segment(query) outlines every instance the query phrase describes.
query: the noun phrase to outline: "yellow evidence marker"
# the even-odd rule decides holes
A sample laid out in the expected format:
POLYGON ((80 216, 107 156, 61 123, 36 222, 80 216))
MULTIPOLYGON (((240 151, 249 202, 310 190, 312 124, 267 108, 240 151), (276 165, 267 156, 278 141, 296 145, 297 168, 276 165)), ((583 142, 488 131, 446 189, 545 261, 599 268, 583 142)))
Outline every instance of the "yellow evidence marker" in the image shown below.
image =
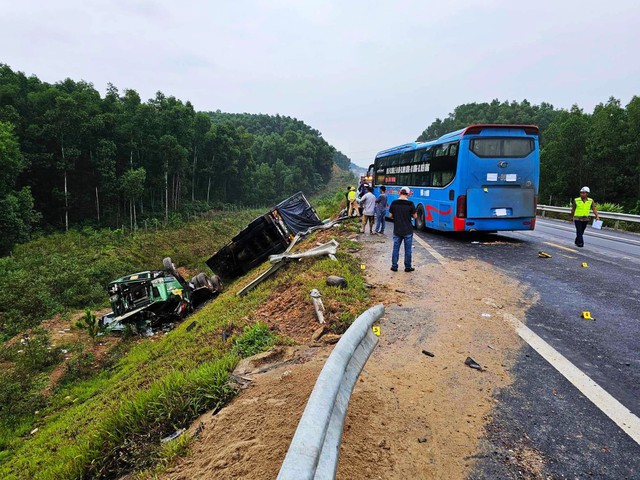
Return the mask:
POLYGON ((380 326, 373 326, 372 329, 373 333, 377 336, 380 336, 381 330, 380 331, 380 326))
POLYGON ((586 262, 582 262, 581 266, 584 268, 588 268, 588 263, 586 262))
POLYGON ((582 318, 586 320, 594 320, 596 319, 592 317, 590 312, 588 311, 583 311, 581 315, 582 318))
POLYGON ((361 270, 365 270, 366 269, 366 265, 365 264, 361 264, 360 266, 361 270))

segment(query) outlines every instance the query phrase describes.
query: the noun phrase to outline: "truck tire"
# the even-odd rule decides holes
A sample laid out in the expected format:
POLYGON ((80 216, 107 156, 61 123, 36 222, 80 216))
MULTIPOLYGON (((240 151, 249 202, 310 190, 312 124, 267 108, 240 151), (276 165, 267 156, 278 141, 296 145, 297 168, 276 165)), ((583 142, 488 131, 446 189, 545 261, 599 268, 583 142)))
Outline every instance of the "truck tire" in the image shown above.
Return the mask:
POLYGON ((215 274, 211 276, 210 280, 214 288, 214 291, 221 293, 224 289, 222 282, 219 276, 215 274))

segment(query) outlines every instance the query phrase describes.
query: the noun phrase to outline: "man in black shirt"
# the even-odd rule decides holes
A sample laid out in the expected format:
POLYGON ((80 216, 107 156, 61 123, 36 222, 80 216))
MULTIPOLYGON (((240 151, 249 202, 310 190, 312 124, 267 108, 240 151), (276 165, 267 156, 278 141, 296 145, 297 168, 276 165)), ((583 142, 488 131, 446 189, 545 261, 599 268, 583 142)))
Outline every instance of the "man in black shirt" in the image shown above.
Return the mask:
POLYGON ((399 192, 399 199, 392 202, 389 208, 389 213, 394 222, 392 262, 391 271, 398 271, 398 265, 400 245, 404 242, 404 260, 405 272, 410 272, 415 270, 412 266, 412 254, 413 226, 411 220, 417 218, 415 206, 408 198, 411 190, 407 187, 402 187, 399 192))

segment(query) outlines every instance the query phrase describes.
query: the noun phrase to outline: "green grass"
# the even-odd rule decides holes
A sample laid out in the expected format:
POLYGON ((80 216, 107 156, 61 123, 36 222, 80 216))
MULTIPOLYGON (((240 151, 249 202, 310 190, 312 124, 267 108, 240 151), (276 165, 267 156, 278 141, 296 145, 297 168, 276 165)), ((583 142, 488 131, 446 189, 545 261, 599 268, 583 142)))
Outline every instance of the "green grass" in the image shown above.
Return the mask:
MULTIPOLYGON (((369 302, 358 262, 341 248, 337 254, 338 261, 311 258, 289 265, 244 297, 234 295, 246 282, 240 279, 223 294, 182 323, 172 332, 159 338, 122 341, 100 371, 68 376, 57 388, 38 412, 21 417, 10 427, 0 424, 0 478, 52 480, 79 478, 116 478, 130 471, 155 471, 189 450, 187 437, 161 445, 160 439, 180 428, 185 427, 202 412, 226 404, 236 391, 229 375, 241 357, 255 354, 281 342, 266 325, 255 321, 254 312, 283 290, 298 297, 298 301, 308 303, 308 294, 311 288, 321 289, 328 317, 332 318, 334 331, 342 331, 367 307, 369 302), (331 274, 344 276, 349 284, 346 289, 325 286, 325 278, 331 274), (222 331, 232 334, 226 342, 222 339, 222 331), (193 321, 196 327, 186 331, 193 321)), ((153 258, 170 255, 180 263, 190 266, 210 254, 210 248, 202 245, 202 250, 185 248, 177 253, 165 251, 178 240, 169 238, 174 233, 169 232, 152 246, 141 244, 153 258)), ((203 233, 193 230, 193 236, 199 238, 212 236, 203 223, 199 225, 203 233)), ((317 233, 298 248, 305 249, 315 245, 317 233)), ((216 239, 221 245, 231 229, 228 225, 216 239)), ((331 229, 337 235, 349 231, 349 227, 331 229)), ((139 236, 130 241, 144 241, 139 236)))

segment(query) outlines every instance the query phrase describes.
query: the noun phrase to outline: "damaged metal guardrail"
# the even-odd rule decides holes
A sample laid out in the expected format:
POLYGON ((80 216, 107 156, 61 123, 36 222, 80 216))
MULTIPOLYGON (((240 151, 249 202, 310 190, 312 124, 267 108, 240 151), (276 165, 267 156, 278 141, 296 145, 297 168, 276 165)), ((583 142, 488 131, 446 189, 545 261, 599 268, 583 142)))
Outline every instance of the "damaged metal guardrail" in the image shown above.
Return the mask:
MULTIPOLYGON (((614 228, 618 228, 619 224, 619 221, 623 221, 636 223, 640 223, 640 215, 635 215, 611 212, 598 212, 600 218, 607 219, 615 220, 614 228)), ((542 211, 542 217, 544 217, 546 212, 562 213, 569 214, 571 213, 571 208, 567 207, 561 207, 542 205, 537 205, 537 210, 542 211)), ((594 216, 592 212, 590 212, 590 216, 594 216)))
POLYGON ((308 256, 328 255, 331 259, 335 260, 336 249, 339 244, 334 240, 303 253, 299 254, 291 254, 290 252, 300 239, 304 238, 314 231, 328 229, 345 219, 339 218, 324 224, 310 228, 303 232, 299 232, 293 239, 283 254, 271 255, 268 260, 274 265, 237 292, 237 296, 245 296, 248 292, 252 290, 278 270, 290 260, 302 258, 308 256))
POLYGON ((378 338, 372 331, 372 324, 384 315, 384 305, 378 305, 366 311, 355 320, 342 337, 329 357, 316 382, 298 426, 278 476, 277 480, 293 480, 334 479, 336 474, 344 421, 351 393, 361 371, 378 342, 378 338))

